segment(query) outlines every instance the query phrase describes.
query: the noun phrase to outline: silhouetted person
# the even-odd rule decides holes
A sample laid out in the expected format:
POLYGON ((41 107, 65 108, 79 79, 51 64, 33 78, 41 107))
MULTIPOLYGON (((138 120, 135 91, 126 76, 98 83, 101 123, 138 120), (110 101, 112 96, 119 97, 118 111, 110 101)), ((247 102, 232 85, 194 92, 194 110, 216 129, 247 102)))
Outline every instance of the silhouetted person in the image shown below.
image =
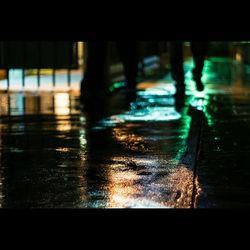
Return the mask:
MULTIPOLYGON (((108 76, 107 53, 108 46, 108 42, 87 42, 87 59, 85 73, 84 78, 81 84, 81 99, 91 98, 93 96, 100 96, 107 91, 107 85, 106 87, 108 76)), ((136 42, 121 42, 117 41, 116 44, 119 56, 123 64, 126 84, 127 89, 136 89, 136 79, 138 70, 137 47, 136 42)))
MULTIPOLYGON (((171 42, 170 45, 170 55, 171 71, 173 79, 176 81, 177 87, 176 85, 177 91, 177 96, 185 96, 185 78, 183 66, 183 43, 181 42, 171 42)), ((207 43, 209 42, 191 42, 191 48, 195 66, 192 72, 193 74, 193 78, 196 84, 196 87, 198 91, 202 91, 204 90, 204 86, 201 80, 204 63, 209 44, 207 43)))
POLYGON ((138 62, 137 43, 135 42, 116 42, 117 47, 119 55, 124 67, 124 71, 126 83, 128 88, 132 89, 136 88, 136 84, 137 84, 136 80, 138 72, 138 62))

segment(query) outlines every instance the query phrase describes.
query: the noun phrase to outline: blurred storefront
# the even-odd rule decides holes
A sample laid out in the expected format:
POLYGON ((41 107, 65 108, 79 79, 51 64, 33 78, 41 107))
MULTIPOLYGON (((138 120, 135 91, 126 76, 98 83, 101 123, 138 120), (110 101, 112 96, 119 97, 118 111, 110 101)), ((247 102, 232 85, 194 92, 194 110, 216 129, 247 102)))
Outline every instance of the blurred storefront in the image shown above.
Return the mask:
MULTIPOLYGON (((67 91, 72 89, 72 81, 78 88, 73 89, 79 89, 80 82, 84 74, 84 64, 87 53, 84 42, 0 42, 0 90, 9 90, 13 84, 19 84, 18 88, 13 89, 18 90, 24 89, 31 82, 36 82, 32 90, 38 89, 47 90, 58 89, 67 91), (59 82, 64 82, 63 86, 59 82)), ((162 74, 168 72, 170 68, 169 61, 169 51, 168 42, 164 41, 148 41, 146 42, 138 42, 139 66, 139 77, 149 77, 153 75, 162 74)), ((246 64, 250 64, 250 42, 211 42, 208 56, 213 57, 226 57, 230 60, 246 64)), ((107 72, 110 84, 124 80, 123 70, 123 66, 118 55, 116 47, 113 42, 109 42, 108 51, 108 56, 107 60, 109 72, 107 72)), ((184 56, 186 59, 191 58, 192 55, 189 42, 184 42, 184 56)))

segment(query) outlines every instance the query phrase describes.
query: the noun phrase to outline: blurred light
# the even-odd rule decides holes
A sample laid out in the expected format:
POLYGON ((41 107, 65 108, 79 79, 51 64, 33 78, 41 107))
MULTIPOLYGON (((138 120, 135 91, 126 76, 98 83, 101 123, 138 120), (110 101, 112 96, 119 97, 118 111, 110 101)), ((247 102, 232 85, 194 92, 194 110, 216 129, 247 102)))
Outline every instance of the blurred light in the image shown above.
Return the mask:
POLYGON ((114 121, 127 122, 125 121, 136 122, 141 122, 162 121, 166 121, 177 120, 181 118, 181 115, 176 111, 174 107, 147 107, 147 108, 136 110, 132 110, 123 114, 113 116, 110 118, 114 121))
POLYGON ((191 102, 191 106, 197 109, 198 110, 203 111, 204 107, 206 103, 204 99, 200 98, 196 98, 191 102))
POLYGON ((70 97, 68 93, 55 93, 54 99, 55 113, 57 115, 69 115, 70 113, 70 97))
POLYGON ((3 93, 2 95, 1 93, 0 100, 0 114, 3 115, 8 115, 9 111, 8 102, 8 95, 3 93))
POLYGON ((241 62, 242 62, 242 56, 238 51, 235 56, 236 61, 241 62))
POLYGON ((25 112, 24 101, 24 97, 22 93, 18 94, 20 93, 14 93, 10 95, 10 114, 13 115, 23 115, 25 112))
POLYGON ((122 87, 125 87, 126 86, 125 82, 119 81, 121 82, 114 82, 109 88, 109 89, 112 93, 115 89, 118 89, 122 87))

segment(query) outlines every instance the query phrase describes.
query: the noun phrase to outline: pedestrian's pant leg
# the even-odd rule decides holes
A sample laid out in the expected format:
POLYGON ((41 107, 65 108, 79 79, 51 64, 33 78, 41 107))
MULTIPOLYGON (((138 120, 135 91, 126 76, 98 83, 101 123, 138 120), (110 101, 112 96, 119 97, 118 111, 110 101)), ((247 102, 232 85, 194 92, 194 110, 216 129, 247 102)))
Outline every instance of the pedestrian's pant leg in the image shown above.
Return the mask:
POLYGON ((137 43, 135 42, 116 42, 119 55, 124 67, 124 72, 126 80, 127 83, 129 87, 136 87, 136 80, 138 72, 138 50, 137 43))
POLYGON ((193 76, 195 80, 200 80, 202 76, 202 72, 204 67, 205 58, 207 54, 209 46, 208 42, 191 42, 191 47, 194 61, 195 67, 193 70, 193 76))
POLYGON ((184 78, 183 59, 183 47, 182 42, 171 42, 169 43, 170 55, 171 73, 173 78, 177 83, 178 84, 184 84, 184 78))
POLYGON ((83 89, 90 90, 99 90, 103 88, 105 83, 106 66, 107 44, 107 42, 87 42, 86 47, 87 47, 87 51, 86 66, 84 74, 84 78, 81 85, 81 90, 85 90, 83 89))

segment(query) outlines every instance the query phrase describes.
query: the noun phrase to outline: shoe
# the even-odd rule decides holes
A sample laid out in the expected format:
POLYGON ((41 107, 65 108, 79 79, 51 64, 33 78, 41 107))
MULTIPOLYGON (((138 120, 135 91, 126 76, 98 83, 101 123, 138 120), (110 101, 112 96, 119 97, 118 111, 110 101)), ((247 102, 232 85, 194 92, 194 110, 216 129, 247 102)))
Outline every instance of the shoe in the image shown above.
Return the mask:
POLYGON ((204 90, 204 85, 201 80, 202 79, 199 79, 195 81, 196 85, 196 89, 201 92, 202 91, 204 90))

